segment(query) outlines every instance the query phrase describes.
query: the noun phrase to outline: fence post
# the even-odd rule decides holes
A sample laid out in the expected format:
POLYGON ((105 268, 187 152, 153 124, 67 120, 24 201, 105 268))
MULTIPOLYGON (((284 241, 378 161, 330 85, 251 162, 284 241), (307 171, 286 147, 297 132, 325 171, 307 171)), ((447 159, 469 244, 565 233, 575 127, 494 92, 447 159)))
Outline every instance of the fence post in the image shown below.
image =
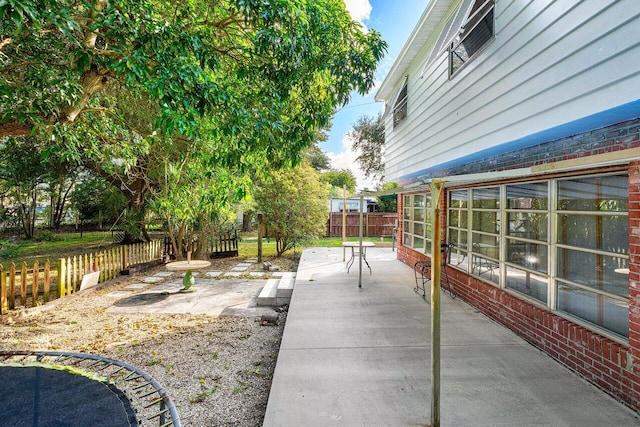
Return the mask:
POLYGON ((6 314, 8 312, 7 291, 7 286, 6 273, 4 270, 2 265, 0 265, 0 315, 6 314))
POLYGON ((44 304, 45 302, 46 304, 49 300, 50 286, 50 263, 48 259, 45 261, 44 270, 43 295, 44 304))
POLYGON ((39 292, 39 265, 38 261, 35 261, 33 266, 32 289, 32 304, 34 307, 37 306, 38 302, 39 292))
POLYGON ((121 271, 123 271, 128 268, 127 251, 127 245, 124 245, 120 247, 121 261, 121 271))
POLYGON ((8 296, 8 303, 9 309, 15 309, 15 270, 16 268, 15 263, 12 262, 10 265, 9 276, 9 283, 8 287, 9 291, 8 296))
POLYGON ((20 289, 21 299, 21 303, 25 308, 27 305, 27 266, 26 262, 22 262, 21 269, 21 273, 20 282, 21 284, 20 289))
POLYGON ((58 277, 57 276, 58 290, 59 298, 65 297, 66 291, 66 265, 64 257, 58 260, 58 269, 57 273, 58 277))

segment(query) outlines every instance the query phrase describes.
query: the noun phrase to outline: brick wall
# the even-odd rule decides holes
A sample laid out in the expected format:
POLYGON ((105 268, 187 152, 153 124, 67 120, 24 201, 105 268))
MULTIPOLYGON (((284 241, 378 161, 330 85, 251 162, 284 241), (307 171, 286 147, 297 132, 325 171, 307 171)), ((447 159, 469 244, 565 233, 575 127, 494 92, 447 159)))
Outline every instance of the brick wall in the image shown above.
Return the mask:
POLYGON ((496 156, 487 158, 460 166, 438 170, 431 178, 438 177, 512 169, 522 167, 527 167, 559 161, 633 148, 640 146, 640 118, 572 136, 548 142, 532 147, 525 148, 496 156))
MULTIPOLYGON (((619 343, 494 286, 451 267, 447 271, 453 291, 462 299, 489 317, 504 325, 520 336, 608 393, 640 412, 640 161, 629 164, 629 288, 630 304, 628 345, 619 343)), ((495 167, 500 164, 502 168, 527 166, 640 146, 640 119, 544 144, 534 149, 529 149, 486 160, 482 169, 472 172, 487 171, 488 163, 495 167), (514 159, 520 159, 517 165, 514 159)), ((401 233, 399 228, 398 243, 398 259, 412 267, 415 261, 429 259, 424 255, 402 246, 401 233)), ((470 173, 467 165, 464 171, 457 170, 448 174, 470 173)), ((399 195, 399 219, 401 223, 401 205, 402 195, 399 195)), ((447 212, 443 201, 441 208, 442 216, 447 212)), ((446 219, 441 222, 446 228, 446 219)))

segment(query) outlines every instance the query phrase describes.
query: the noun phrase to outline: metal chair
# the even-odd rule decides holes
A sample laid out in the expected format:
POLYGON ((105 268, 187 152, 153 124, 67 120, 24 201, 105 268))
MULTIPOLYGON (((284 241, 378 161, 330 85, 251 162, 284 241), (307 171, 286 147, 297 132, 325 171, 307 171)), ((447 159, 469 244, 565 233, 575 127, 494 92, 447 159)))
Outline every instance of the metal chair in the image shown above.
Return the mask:
MULTIPOLYGON (((416 286, 415 286, 414 291, 419 294, 421 290, 422 297, 426 300, 426 283, 431 282, 431 261, 419 261, 414 264, 414 273, 416 286)), ((441 287, 445 293, 448 292, 451 298, 455 299, 456 295, 452 292, 446 267, 453 244, 441 243, 440 248, 442 257, 441 258, 441 265, 443 274, 441 276, 441 287)))

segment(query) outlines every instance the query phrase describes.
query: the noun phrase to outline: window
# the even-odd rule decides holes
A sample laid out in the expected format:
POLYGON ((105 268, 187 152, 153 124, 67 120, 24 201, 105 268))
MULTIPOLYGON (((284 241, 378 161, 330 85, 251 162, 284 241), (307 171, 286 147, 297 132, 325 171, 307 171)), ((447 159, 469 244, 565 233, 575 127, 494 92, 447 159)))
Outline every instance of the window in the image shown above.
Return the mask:
POLYGON ((466 262, 468 256, 468 252, 467 248, 468 244, 468 204, 469 190, 459 190, 450 192, 448 214, 448 232, 449 236, 447 242, 453 245, 450 254, 450 263, 453 265, 460 265, 466 262))
POLYGON ((556 215, 558 232, 556 237, 557 247, 558 310, 580 318, 625 336, 628 332, 628 303, 629 293, 628 270, 628 188, 626 176, 608 176, 558 181, 557 211, 556 215))
POLYGON ((394 128, 400 123, 407 117, 407 79, 405 79, 403 86, 398 94, 394 103, 393 112, 393 124, 394 128))
POLYGON ((449 264, 496 285, 518 293, 559 313, 599 327, 619 336, 628 337, 629 305, 628 179, 626 175, 602 175, 453 190, 449 192, 447 225, 448 241, 454 245, 449 264))
POLYGON ((423 194, 405 195, 403 201, 403 245, 423 253, 431 253, 432 220, 431 215, 431 197, 428 192, 423 194))
POLYGON ((500 187, 471 189, 471 269, 472 273, 498 284, 500 269, 499 260, 500 238, 500 187))
POLYGON ((506 211, 505 266, 506 276, 505 283, 506 287, 517 291, 544 303, 548 302, 548 258, 549 252, 548 237, 548 222, 549 218, 548 207, 548 182, 510 185, 506 187, 507 207, 506 211))
POLYGON ((451 44, 449 51, 449 63, 450 75, 453 75, 490 41, 494 38, 494 0, 476 0, 470 10, 469 15, 451 44))

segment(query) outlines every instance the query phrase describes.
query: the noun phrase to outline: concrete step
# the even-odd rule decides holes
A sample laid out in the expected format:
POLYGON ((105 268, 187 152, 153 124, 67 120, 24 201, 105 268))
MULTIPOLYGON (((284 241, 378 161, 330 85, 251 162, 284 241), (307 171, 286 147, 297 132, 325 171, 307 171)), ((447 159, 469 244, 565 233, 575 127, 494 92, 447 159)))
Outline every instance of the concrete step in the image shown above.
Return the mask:
POLYGON ((257 306, 280 306, 288 304, 290 302, 295 282, 295 273, 287 272, 281 272, 269 279, 258 296, 257 306))
POLYGON ((276 306, 277 290, 278 284, 281 278, 273 278, 269 279, 261 291, 258 297, 257 304, 259 306, 276 306))
POLYGON ((285 305, 289 303, 291 299, 295 282, 295 273, 285 273, 280 280, 277 288, 276 301, 277 306, 285 305))

